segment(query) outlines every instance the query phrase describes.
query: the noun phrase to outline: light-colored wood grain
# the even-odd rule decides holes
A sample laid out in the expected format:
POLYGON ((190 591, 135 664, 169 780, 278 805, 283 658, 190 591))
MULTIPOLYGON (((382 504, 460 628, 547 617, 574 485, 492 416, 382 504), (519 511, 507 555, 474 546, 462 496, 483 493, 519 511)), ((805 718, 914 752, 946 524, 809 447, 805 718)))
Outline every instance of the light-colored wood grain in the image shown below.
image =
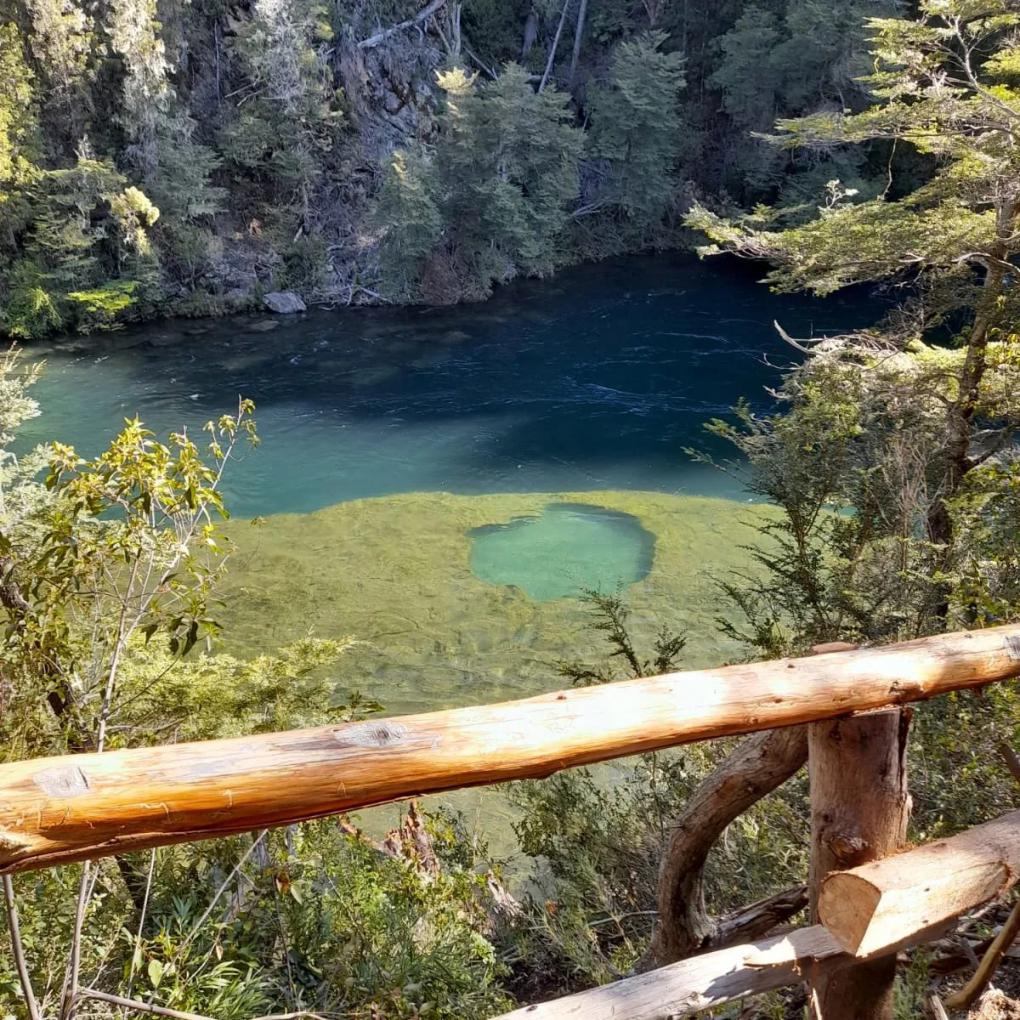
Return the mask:
POLYGON ((899 949, 905 934, 937 927, 1001 894, 1020 878, 1020 810, 947 839, 941 840, 844 872, 831 874, 823 880, 818 910, 821 921, 848 951, 862 957, 899 949))
POLYGON ((694 741, 807 722, 912 701, 1020 675, 1020 625, 939 636, 893 646, 689 672, 553 693, 517 702, 250 737, 17 762, 0 766, 0 873, 23 871, 131 850, 285 824, 429 792, 551 774, 560 769, 694 741))
POLYGON ((801 981, 804 974, 820 961, 843 958, 838 945, 822 926, 814 926, 758 942, 730 947, 690 958, 637 976, 548 1002, 524 1007, 495 1020, 672 1020, 801 981))

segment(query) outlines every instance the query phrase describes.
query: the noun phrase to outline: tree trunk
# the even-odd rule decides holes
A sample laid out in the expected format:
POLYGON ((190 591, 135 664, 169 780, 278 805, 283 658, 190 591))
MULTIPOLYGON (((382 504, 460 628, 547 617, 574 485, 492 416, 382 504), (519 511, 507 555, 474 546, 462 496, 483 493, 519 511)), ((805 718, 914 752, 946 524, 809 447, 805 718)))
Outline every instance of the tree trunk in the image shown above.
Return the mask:
MULTIPOLYGON (((906 753, 909 713, 903 709, 810 724, 808 733, 811 804, 812 855, 809 887, 812 923, 818 922, 818 905, 822 882, 826 875, 880 859, 901 848, 905 840, 910 805, 906 782, 906 753)), ((894 954, 842 968, 819 967, 809 980, 811 1015, 822 1020, 892 1020, 896 959, 894 954)))
POLYGON ((560 16, 554 36, 550 46, 546 65, 537 89, 538 94, 543 91, 547 83, 553 68, 556 54, 569 7, 571 0, 564 0, 560 16))
MULTIPOLYGON (((990 250, 982 292, 975 311, 959 382, 959 393, 947 411, 946 434, 946 460, 941 491, 931 507, 926 524, 928 540, 941 548, 935 558, 935 569, 943 569, 950 565, 953 530, 949 504, 958 493, 968 473, 974 465, 971 456, 971 425, 978 406, 980 388, 987 366, 987 349, 991 332, 998 318, 998 307, 1004 292, 1007 260, 1010 253, 1010 240, 1017 216, 1017 205, 1011 200, 999 203, 996 210, 996 238, 990 250)), ((948 614, 950 593, 948 585, 942 583, 937 590, 935 612, 937 618, 945 619, 948 614)))
POLYGON ((578 12, 576 21, 571 59, 568 77, 568 83, 571 88, 574 84, 579 57, 581 52, 583 35, 585 24, 588 0, 579 0, 578 12))
POLYGON ((524 26, 522 44, 520 56, 520 63, 524 61, 531 49, 537 37, 539 24, 538 12, 533 4, 529 10, 524 26))

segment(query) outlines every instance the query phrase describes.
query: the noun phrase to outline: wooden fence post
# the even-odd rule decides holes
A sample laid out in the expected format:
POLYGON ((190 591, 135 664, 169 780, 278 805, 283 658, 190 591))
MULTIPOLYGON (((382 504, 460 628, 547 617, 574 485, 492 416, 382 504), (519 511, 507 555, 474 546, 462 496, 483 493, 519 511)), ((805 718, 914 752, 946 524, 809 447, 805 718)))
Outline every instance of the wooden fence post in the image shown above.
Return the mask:
MULTIPOLYGON (((811 861, 809 891, 812 922, 817 922, 819 889, 826 874, 883 858, 904 844, 910 807, 906 778, 906 750, 910 710, 893 709, 854 717, 811 723, 808 728, 811 811, 811 861)), ((896 963, 895 954, 878 959, 836 968, 820 963, 808 977, 811 1016, 817 1020, 891 1020, 896 963)))

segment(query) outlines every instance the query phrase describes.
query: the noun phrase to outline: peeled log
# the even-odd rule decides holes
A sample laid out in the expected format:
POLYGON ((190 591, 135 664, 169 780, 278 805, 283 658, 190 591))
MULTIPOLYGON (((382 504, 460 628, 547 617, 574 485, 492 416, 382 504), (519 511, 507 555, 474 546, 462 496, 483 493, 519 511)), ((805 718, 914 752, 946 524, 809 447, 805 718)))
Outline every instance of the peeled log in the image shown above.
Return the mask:
POLYGON ((847 951, 860 957, 891 952, 901 947, 912 933, 934 929, 1002 894, 1020 877, 1020 810, 957 835, 844 872, 831 874, 823 881, 818 906, 819 919, 847 951))
POLYGON ((812 926, 758 942, 734 946, 700 955, 636 976, 544 1003, 529 1005, 499 1017, 495 1020, 675 1020, 741 999, 800 982, 804 974, 823 960, 833 965, 847 960, 836 941, 820 926, 812 926))
MULTIPOLYGON (((904 846, 910 806, 906 778, 906 753, 910 709, 895 709, 848 718, 812 723, 808 728, 812 842, 810 889, 812 921, 817 921, 818 901, 824 876, 888 856, 904 846)), ((893 954, 839 969, 821 966, 809 976, 811 1014, 830 1020, 892 1020, 897 957, 893 954)))
POLYGON ((292 823, 430 792, 548 775, 561 769, 696 741, 796 724, 927 698, 938 694, 1020 676, 1020 625, 933 637, 887 647, 703 670, 552 693, 521 701, 336 726, 202 742, 31 760, 0 766, 0 873, 12 873, 145 848, 292 823))

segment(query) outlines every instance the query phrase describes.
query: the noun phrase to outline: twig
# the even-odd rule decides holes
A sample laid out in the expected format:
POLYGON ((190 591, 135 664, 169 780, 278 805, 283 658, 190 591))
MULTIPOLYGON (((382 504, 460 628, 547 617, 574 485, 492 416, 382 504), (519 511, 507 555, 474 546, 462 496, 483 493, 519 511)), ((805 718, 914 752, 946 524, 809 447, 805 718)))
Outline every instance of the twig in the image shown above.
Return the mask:
POLYGON ((949 1020, 946 1009, 938 995, 934 993, 930 993, 927 998, 926 1003, 931 1016, 936 1020, 949 1020))
POLYGON ((181 1020, 213 1020, 210 1017, 200 1014, 176 1010, 137 1000, 116 995, 85 987, 78 990, 78 998, 89 998, 138 1011, 181 1020))
POLYGON ((267 834, 269 830, 262 830, 217 890, 205 911, 176 950, 175 957, 179 957, 183 950, 187 947, 197 934, 214 909, 215 905, 248 859, 267 834))
POLYGON ((494 69, 481 60, 467 44, 462 42, 462 47, 468 55, 483 72, 494 81, 498 79, 498 76, 494 69))
POLYGON ((41 1020, 39 1009, 34 993, 22 943, 19 921, 12 880, 9 875, 3 875, 2 879, 11 944, 17 970, 30 1020, 41 1020))
POLYGON ((83 863, 76 907, 69 960, 66 974, 60 1013, 61 1020, 72 1020, 77 997, 80 966, 81 945, 85 916, 91 895, 92 862, 88 859, 83 863))
POLYGON ((589 927, 594 927, 609 923, 618 923, 623 920, 633 917, 642 916, 658 916, 658 910, 637 910, 592 920, 587 923, 589 927))
MULTIPOLYGON (((165 1007, 135 999, 115 995, 91 988, 81 988, 78 994, 80 998, 89 998, 125 1008, 178 1020, 213 1020, 210 1016, 165 1007)), ((270 1014, 252 1018, 250 1020, 301 1020, 306 1017, 310 1020, 327 1020, 323 1015, 308 1011, 296 1011, 284 1013, 270 1014)))
POLYGON ((309 1018, 309 1020, 325 1020, 325 1015, 303 1010, 299 1010, 293 1012, 263 1015, 258 1017, 250 1018, 250 1020, 301 1020, 301 1018, 309 1018))
POLYGON ((130 994, 135 973, 136 960, 140 959, 142 942, 142 937, 153 878, 156 854, 156 847, 150 851, 150 861, 142 906, 139 915, 139 920, 135 943, 135 951, 132 956, 132 960, 128 980, 128 993, 130 994))
POLYGON ((963 987, 955 992, 945 1000, 945 1005, 951 1009, 968 1009, 979 997, 992 978, 1003 956, 1020 934, 1020 899, 1018 899, 1008 919, 986 952, 973 976, 963 987))

